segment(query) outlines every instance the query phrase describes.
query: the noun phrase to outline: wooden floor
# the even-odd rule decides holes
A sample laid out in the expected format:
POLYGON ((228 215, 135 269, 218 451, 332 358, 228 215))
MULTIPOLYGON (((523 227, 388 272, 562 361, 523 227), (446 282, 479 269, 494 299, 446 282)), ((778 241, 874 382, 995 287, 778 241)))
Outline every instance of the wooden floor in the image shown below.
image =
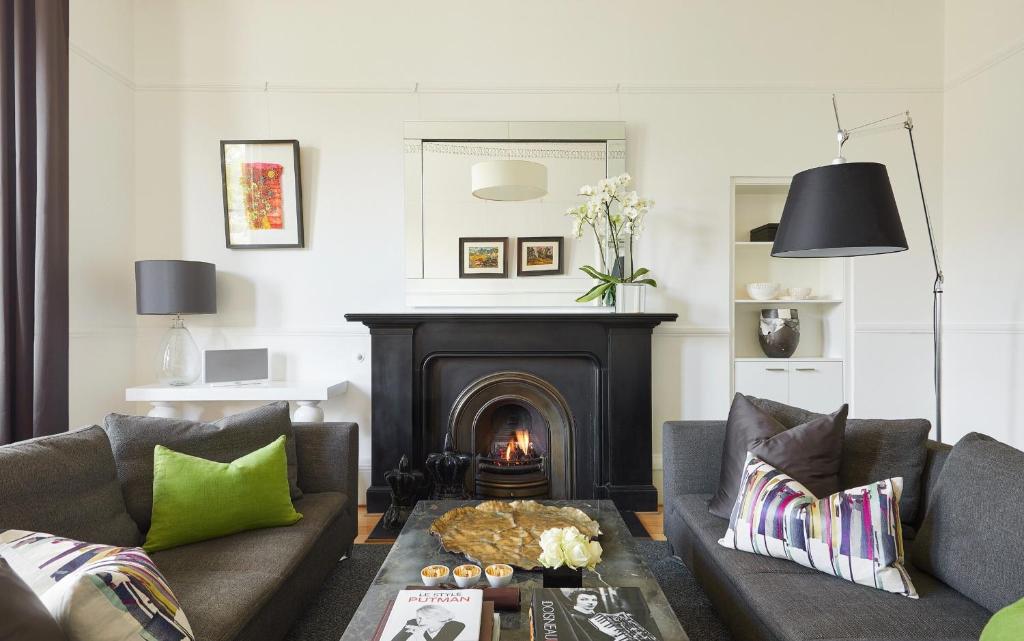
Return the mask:
MULTIPOLYGON (((656 512, 637 512, 636 515, 650 535, 653 540, 662 541, 666 540, 663 531, 663 516, 662 509, 656 512)), ((358 532, 354 543, 359 544, 368 543, 366 538, 376 525, 381 515, 367 513, 365 506, 361 505, 358 508, 358 532)), ((390 544, 392 540, 376 540, 368 542, 372 544, 390 544)))

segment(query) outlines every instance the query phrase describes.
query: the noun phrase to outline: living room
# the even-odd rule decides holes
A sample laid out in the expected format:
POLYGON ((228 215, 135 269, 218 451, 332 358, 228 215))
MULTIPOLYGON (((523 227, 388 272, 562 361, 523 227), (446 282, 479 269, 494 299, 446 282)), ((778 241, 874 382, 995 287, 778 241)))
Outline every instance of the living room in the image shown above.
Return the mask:
POLYGON ((1024 520, 1022 385, 1024 261, 1011 246, 1022 231, 1019 106, 1024 98, 1024 7, 1009 1, 649 2, 390 3, 149 0, 10 0, 0 16, 2 174, 3 384, 0 436, 0 580, 16 598, 0 606, 0 638, 343 639, 450 637, 422 622, 391 631, 389 612, 410 592, 472 590, 473 623, 451 639, 537 637, 529 611, 547 612, 542 589, 591 589, 606 615, 619 607, 647 631, 578 623, 579 604, 553 597, 575 639, 1024 639, 1024 558, 1012 539, 1024 520), (93 563, 123 554, 159 578, 162 609, 104 608, 74 590, 88 569, 31 572, 55 545, 86 545, 93 563), (801 497, 780 508, 770 491, 801 497), (541 535, 574 526, 563 542, 541 535), (851 553, 854 535, 872 544, 851 553))

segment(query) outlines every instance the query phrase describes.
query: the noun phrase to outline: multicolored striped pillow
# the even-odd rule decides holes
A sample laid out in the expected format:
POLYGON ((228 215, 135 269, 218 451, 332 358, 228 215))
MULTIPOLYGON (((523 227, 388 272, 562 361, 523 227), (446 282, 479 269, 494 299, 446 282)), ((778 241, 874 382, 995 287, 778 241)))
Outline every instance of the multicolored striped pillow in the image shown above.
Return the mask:
POLYGON ((47 534, 16 530, 0 531, 0 555, 39 598, 68 636, 75 641, 119 641, 136 638, 151 641, 193 641, 194 637, 189 622, 163 576, 142 548, 125 548, 86 543, 47 534))
POLYGON ((729 527, 718 543, 725 547, 787 560, 860 584, 913 598, 919 597, 903 564, 904 553, 898 504, 902 490, 902 477, 890 478, 818 499, 796 480, 748 453, 739 488, 740 492, 732 512, 729 527))

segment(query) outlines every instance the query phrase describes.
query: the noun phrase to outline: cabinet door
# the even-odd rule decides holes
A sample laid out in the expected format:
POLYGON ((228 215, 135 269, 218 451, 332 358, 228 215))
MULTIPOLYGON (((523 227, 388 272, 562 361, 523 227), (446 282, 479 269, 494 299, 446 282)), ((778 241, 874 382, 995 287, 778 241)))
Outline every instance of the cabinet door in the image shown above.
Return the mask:
POLYGON ((836 411, 844 402, 843 364, 839 362, 804 362, 792 361, 790 367, 789 404, 794 406, 821 413, 830 413, 836 411))
POLYGON ((735 367, 735 386, 737 392, 761 398, 769 399, 784 403, 789 403, 789 363, 784 361, 776 363, 770 362, 756 361, 754 362, 736 362, 735 367))

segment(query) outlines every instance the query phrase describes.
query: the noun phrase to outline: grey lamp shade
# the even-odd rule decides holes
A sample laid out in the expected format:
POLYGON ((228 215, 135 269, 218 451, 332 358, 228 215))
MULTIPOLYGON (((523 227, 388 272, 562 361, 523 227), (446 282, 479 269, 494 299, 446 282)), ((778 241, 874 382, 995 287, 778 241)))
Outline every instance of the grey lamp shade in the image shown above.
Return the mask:
POLYGON ((144 260, 135 262, 136 296, 137 315, 206 314, 216 313, 216 269, 214 264, 200 261, 168 260, 144 260))
POLYGON ((792 180, 771 255, 792 258, 857 256, 905 251, 908 245, 886 168, 880 163, 857 162, 835 164, 809 169, 795 175, 792 180))

